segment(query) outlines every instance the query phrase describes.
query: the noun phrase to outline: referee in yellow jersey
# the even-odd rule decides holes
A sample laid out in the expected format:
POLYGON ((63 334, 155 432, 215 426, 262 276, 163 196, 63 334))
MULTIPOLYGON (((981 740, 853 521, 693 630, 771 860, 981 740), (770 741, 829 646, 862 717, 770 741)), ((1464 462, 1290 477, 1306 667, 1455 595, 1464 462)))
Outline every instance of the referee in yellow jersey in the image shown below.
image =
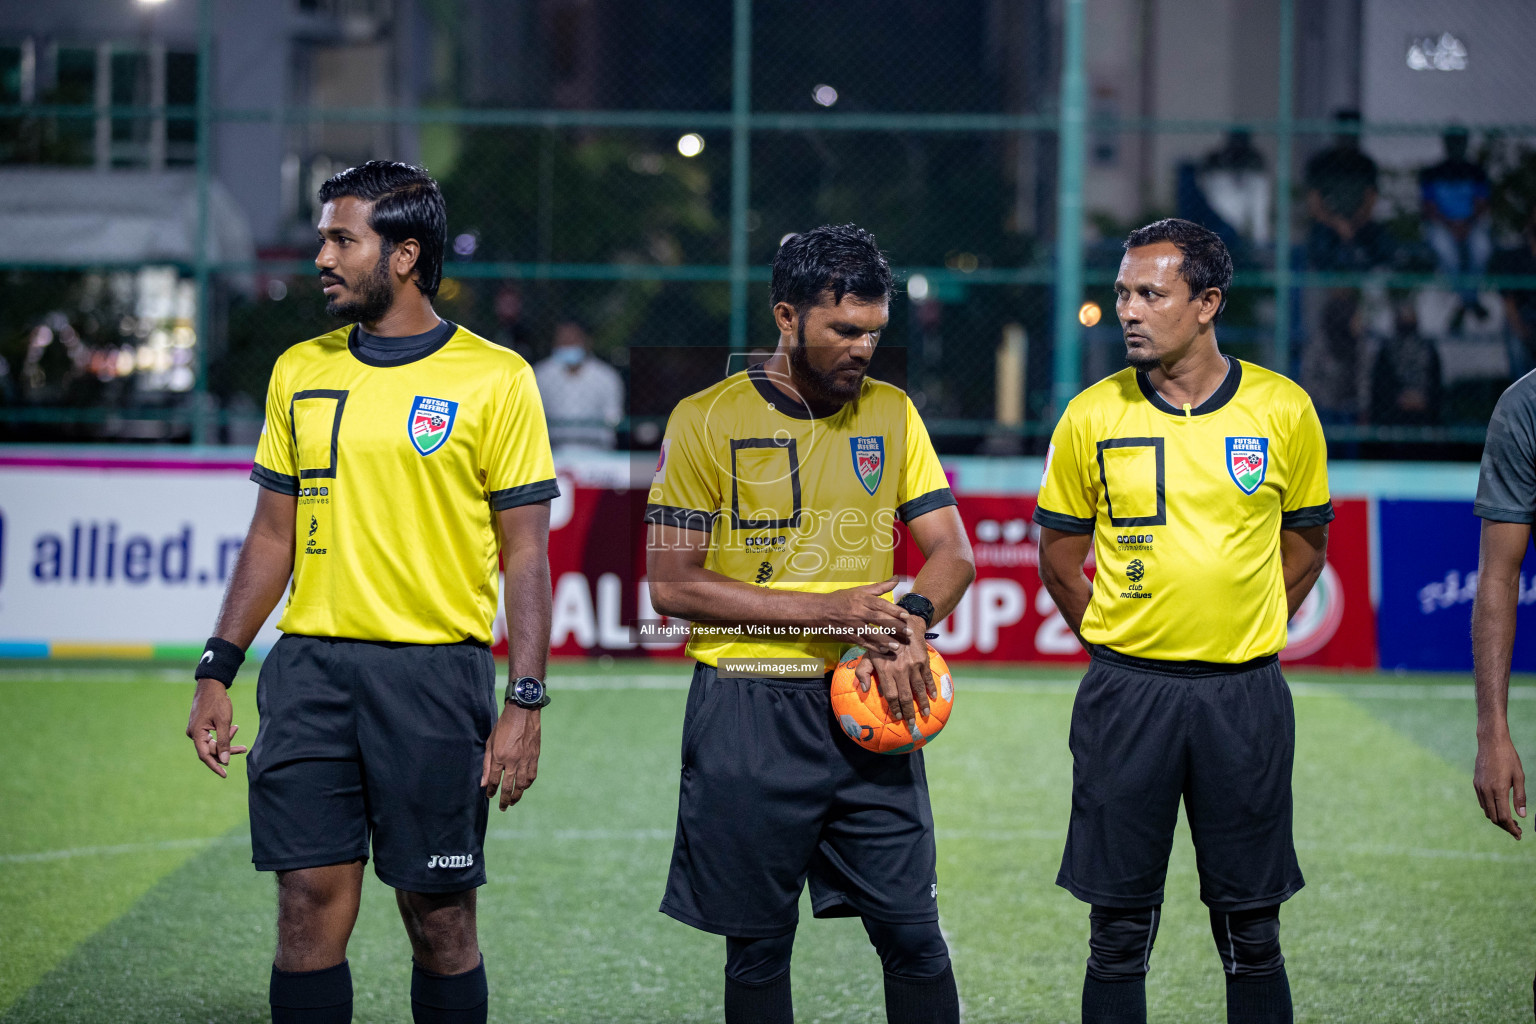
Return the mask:
POLYGON ((1293 1012, 1279 939, 1279 905, 1304 885, 1292 842, 1293 709, 1278 663, 1288 624, 1322 570, 1331 508, 1323 433, 1309 397, 1289 379, 1219 352, 1215 327, 1231 286, 1232 261, 1219 236, 1188 221, 1169 219, 1130 234, 1114 288, 1130 366, 1085 390, 1069 404, 1052 437, 1034 521, 1041 527, 1040 575, 1052 598, 1093 657, 1074 703, 1070 740, 1074 763, 1072 813, 1058 883, 1093 907, 1081 1019, 1087 1024, 1128 1024, 1146 1021, 1145 984, 1180 800, 1192 830, 1203 900, 1226 976, 1228 1021, 1237 1024, 1289 1022, 1293 1012), (1097 569, 1091 582, 1083 571, 1091 545, 1097 569))
POLYGON ((521 357, 438 317, 431 306, 441 275, 446 219, 439 186, 421 168, 373 160, 324 182, 316 264, 331 313, 352 323, 286 350, 273 370, 252 478, 262 489, 214 630, 197 669, 197 687, 187 731, 203 761, 222 778, 233 752, 229 687, 255 633, 293 580, 279 628, 284 634, 264 661, 258 682, 259 732, 246 762, 254 866, 277 874, 278 926, 270 995, 273 1024, 346 1024, 353 1011, 347 952, 369 854, 378 877, 393 888, 413 951, 412 1014, 417 1024, 485 1022, 488 984, 476 934, 475 889, 486 882, 483 851, 489 799, 500 788, 502 809, 518 799, 536 776, 551 600, 547 547, 550 499, 558 495, 543 412, 531 369, 521 357), (490 641, 498 588, 498 548, 504 558, 513 683, 498 718, 490 641))
POLYGON ((726 937, 724 1014, 727 1024, 792 1024, 790 962, 802 889, 808 880, 815 917, 859 916, 883 966, 887 1019, 893 1024, 958 1024, 958 996, 938 918, 935 843, 922 751, 884 755, 862 749, 844 734, 831 711, 829 674, 842 652, 857 643, 869 650, 858 675, 868 687, 871 673, 893 712, 921 732, 933 689, 923 631, 952 611, 974 576, 970 547, 950 489, 920 416, 903 391, 865 375, 889 314, 892 274, 873 237, 852 224, 794 234, 782 244, 773 263, 771 300, 780 342, 772 358, 683 400, 671 414, 647 508, 649 585, 654 609, 693 622, 687 653, 696 661, 685 715, 677 833, 662 911, 689 925, 726 937), (893 525, 901 518, 925 560, 910 592, 893 605, 893 525))

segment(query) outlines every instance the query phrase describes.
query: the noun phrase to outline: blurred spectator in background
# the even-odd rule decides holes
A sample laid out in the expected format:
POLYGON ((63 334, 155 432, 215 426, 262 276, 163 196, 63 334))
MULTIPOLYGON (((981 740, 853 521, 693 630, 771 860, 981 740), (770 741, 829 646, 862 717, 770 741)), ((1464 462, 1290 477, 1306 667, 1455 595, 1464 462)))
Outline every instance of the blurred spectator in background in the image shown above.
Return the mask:
POLYGON ((556 449, 613 449, 616 443, 615 429, 623 418, 624 386, 619 373, 606 363, 592 355, 590 335, 584 325, 571 318, 557 324, 551 355, 534 366, 535 377, 543 400, 552 446, 556 449))
POLYGON ((1199 172, 1199 183, 1212 209, 1243 238, 1256 245, 1266 245, 1270 237, 1271 184, 1263 155, 1253 146, 1251 135, 1247 130, 1232 130, 1223 145, 1206 156, 1199 172))
POLYGON ((1371 374, 1371 422, 1381 425, 1424 426, 1439 424, 1441 417, 1442 385, 1441 360, 1436 345, 1419 332, 1415 292, 1395 289, 1392 294, 1393 331, 1389 338, 1382 339, 1373 362, 1371 374))
MULTIPOLYGON (((1492 251, 1489 210, 1490 182, 1487 172, 1481 165, 1466 158, 1469 136, 1465 127, 1454 126, 1443 135, 1444 160, 1420 171, 1419 180, 1422 203, 1424 238, 1435 254, 1437 271, 1447 274, 1482 274, 1487 268, 1492 251)), ((1461 291, 1464 307, 1475 316, 1484 317, 1488 314, 1478 302, 1476 288, 1461 291)))
MULTIPOLYGON (((1378 195, 1379 172, 1376 162, 1360 149, 1358 130, 1338 132, 1333 146, 1312 156, 1305 168, 1308 210, 1313 221, 1307 240, 1308 263, 1313 269, 1346 271, 1370 269, 1390 261, 1392 246, 1383 225, 1372 219, 1378 195)), ((1342 110, 1334 114, 1336 123, 1358 127, 1361 118, 1358 111, 1342 110)))
POLYGON ((1313 333, 1302 354, 1301 383, 1312 398, 1321 422, 1326 425, 1352 425, 1359 422, 1361 390, 1364 324, 1359 290, 1350 288, 1332 290, 1322 308, 1320 329, 1313 333))
MULTIPOLYGON (((1522 345, 1525 364, 1536 359, 1536 288, 1527 286, 1502 289, 1507 320, 1513 333, 1522 345)), ((1498 252, 1490 260, 1488 270, 1493 275, 1507 275, 1536 276, 1536 208, 1532 208, 1521 236, 1521 244, 1514 248, 1498 252)))
POLYGON ((517 285, 511 282, 504 282, 498 289, 494 298, 495 326, 491 334, 491 340, 518 353, 526 359, 531 359, 527 326, 522 316, 524 308, 523 298, 517 285))

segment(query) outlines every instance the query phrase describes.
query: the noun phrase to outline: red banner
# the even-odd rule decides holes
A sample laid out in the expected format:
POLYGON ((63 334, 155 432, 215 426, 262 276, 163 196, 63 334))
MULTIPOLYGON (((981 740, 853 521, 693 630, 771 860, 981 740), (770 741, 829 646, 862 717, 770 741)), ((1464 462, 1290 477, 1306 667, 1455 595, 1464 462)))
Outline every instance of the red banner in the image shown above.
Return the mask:
MULTIPOLYGON (((644 490, 630 487, 628 479, 578 479, 561 472, 562 495, 552 510, 549 556, 554 594, 551 636, 552 655, 681 656, 682 643, 637 643, 631 627, 639 619, 654 620, 644 577, 644 490)), ((1086 657, 1038 578, 1038 528, 1030 521, 1036 502, 1032 496, 961 495, 958 503, 976 558, 977 578, 953 614, 938 625, 934 646, 951 659, 1004 662, 1083 662, 1086 657)), ((1331 530, 1328 568, 1292 624, 1292 641, 1283 657, 1290 664, 1368 668, 1375 664, 1375 620, 1369 597, 1368 502, 1337 501, 1338 518, 1331 530)), ((921 565, 921 555, 903 529, 898 529, 896 569, 909 580, 921 565)), ((498 653, 505 654, 504 624, 497 621, 498 653)))

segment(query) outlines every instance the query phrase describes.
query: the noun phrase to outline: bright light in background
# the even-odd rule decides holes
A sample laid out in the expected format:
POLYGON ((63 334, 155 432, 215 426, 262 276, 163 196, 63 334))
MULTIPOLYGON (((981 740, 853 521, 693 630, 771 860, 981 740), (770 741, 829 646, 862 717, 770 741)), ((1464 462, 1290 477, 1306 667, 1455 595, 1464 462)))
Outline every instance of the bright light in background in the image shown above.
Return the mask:
POLYGON ((167 0, 136 0, 142 6, 159 6, 165 3, 167 0))
POLYGON ((677 149, 680 154, 687 158, 695 157, 701 153, 706 146, 703 137, 696 133, 689 133, 678 138, 677 149))
POLYGON ((1437 37, 1430 36, 1411 40, 1406 57, 1407 66, 1412 70, 1459 71, 1466 70, 1468 65, 1468 52, 1466 44, 1449 32, 1443 32, 1437 37))
POLYGON ((1102 316, 1102 309, 1096 302, 1089 301, 1082 304, 1078 312, 1078 320, 1083 326, 1092 327, 1098 323, 1102 316))
POLYGON ((930 283, 926 276, 921 274, 914 274, 907 281, 907 291, 910 298, 917 301, 925 300, 930 292, 930 283))
POLYGON ((832 107, 837 101, 839 97, 837 90, 829 84, 819 84, 813 88, 812 98, 815 102, 824 107, 832 107))
POLYGON ((453 250, 458 256, 467 258, 474 254, 478 245, 478 239, 476 234, 472 232, 466 232, 455 236, 453 243, 453 250))

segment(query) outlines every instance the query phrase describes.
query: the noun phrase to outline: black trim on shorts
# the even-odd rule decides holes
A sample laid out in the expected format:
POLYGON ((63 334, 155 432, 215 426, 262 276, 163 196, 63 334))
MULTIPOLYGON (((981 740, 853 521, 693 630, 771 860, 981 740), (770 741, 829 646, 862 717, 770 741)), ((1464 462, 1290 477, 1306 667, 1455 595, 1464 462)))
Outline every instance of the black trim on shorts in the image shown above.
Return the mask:
POLYGON ((1069 534, 1084 535, 1093 533, 1096 519, 1092 518, 1080 518, 1048 510, 1037 505, 1032 518, 1036 525, 1069 534))
POLYGON ((293 476, 278 473, 263 466, 258 463, 253 463, 253 468, 249 478, 263 488, 279 493, 296 497, 300 490, 298 479, 293 476))
POLYGON ((489 492, 489 502, 494 512, 553 499, 561 495, 556 478, 549 479, 489 492))
POLYGON ((1220 663, 1190 660, 1180 661, 1152 659, 1124 654, 1102 645, 1090 645, 1091 658, 1136 671, 1188 677, 1195 677, 1236 674, 1255 670, 1278 662, 1278 654, 1265 655, 1239 663, 1220 663))
MULTIPOLYGON (((1241 382, 1242 372, 1240 361, 1230 356, 1223 356, 1228 366, 1228 371, 1222 383, 1214 393, 1197 407, 1191 408, 1189 416, 1203 416, 1222 409, 1235 395, 1241 382)), ((1184 410, 1174 407, 1162 397, 1151 383, 1146 372, 1138 370, 1135 375, 1139 389, 1146 400, 1160 412, 1181 417, 1185 415, 1184 410)))
POLYGON ((1293 530, 1325 525, 1333 521, 1336 516, 1330 500, 1320 505, 1301 508, 1282 513, 1281 528, 1293 530))
POLYGON ((908 522, 927 513, 944 507, 955 506, 957 502, 950 488, 943 487, 914 498, 898 506, 896 510, 897 516, 904 522, 908 522))
POLYGON ((643 517, 644 522, 708 533, 712 531, 712 526, 716 513, 667 505, 651 504, 646 507, 643 517))
POLYGON ((1161 437, 1123 437, 1097 441, 1097 460, 1101 483, 1104 489, 1105 501, 1111 523, 1114 527, 1141 527, 1167 525, 1167 516, 1165 490, 1165 439, 1161 437), (1153 448, 1155 459, 1156 496, 1156 513, 1151 516, 1129 517, 1118 517, 1114 515, 1103 455, 1105 449, 1117 448, 1153 448))

